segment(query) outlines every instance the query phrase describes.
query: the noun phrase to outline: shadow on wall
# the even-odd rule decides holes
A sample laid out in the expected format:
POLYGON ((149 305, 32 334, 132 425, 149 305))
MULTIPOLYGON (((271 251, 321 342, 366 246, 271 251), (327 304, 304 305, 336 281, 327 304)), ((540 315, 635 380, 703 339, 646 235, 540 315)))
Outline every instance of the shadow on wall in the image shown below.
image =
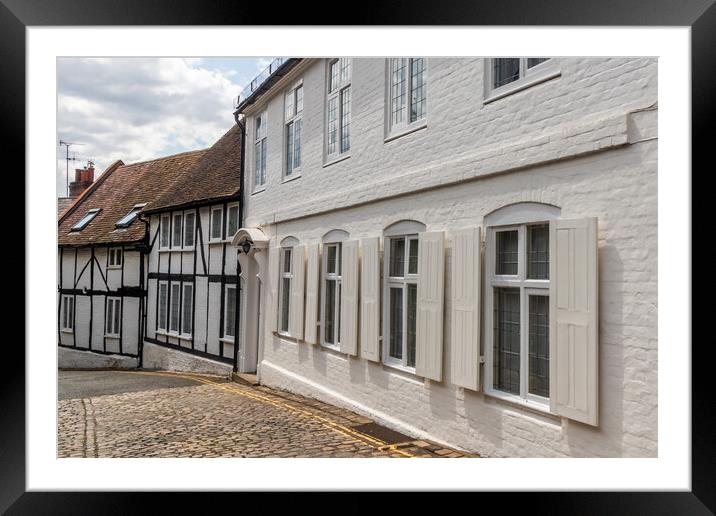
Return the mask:
POLYGON ((623 457, 624 413, 624 399, 625 391, 624 378, 625 362, 624 349, 627 339, 624 331, 628 315, 624 313, 624 291, 623 293, 624 264, 615 245, 598 246, 599 302, 599 327, 598 331, 599 347, 599 395, 599 426, 595 427, 564 418, 564 437, 570 451, 570 456, 607 457, 623 457))

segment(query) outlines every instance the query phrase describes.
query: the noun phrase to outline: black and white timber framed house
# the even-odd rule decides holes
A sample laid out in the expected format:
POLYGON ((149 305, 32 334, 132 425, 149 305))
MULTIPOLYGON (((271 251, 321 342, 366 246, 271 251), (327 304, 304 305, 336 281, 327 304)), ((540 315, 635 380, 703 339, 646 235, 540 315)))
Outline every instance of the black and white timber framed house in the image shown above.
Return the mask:
POLYGON ((146 309, 147 262, 149 248, 147 224, 139 218, 139 212, 153 203, 204 154, 203 150, 183 153, 148 161, 126 165, 120 160, 115 162, 61 214, 58 220, 58 292, 57 297, 58 323, 57 330, 59 351, 58 362, 59 367, 136 367, 142 365, 142 350, 146 309))
POLYGON ((199 158, 195 164, 173 183, 154 204, 145 208, 140 216, 147 222, 149 229, 148 264, 146 273, 147 295, 147 312, 144 336, 144 367, 226 372, 237 369, 239 358, 238 334, 239 314, 239 270, 237 249, 231 245, 232 238, 238 229, 240 220, 239 209, 241 144, 240 126, 234 126, 199 158))

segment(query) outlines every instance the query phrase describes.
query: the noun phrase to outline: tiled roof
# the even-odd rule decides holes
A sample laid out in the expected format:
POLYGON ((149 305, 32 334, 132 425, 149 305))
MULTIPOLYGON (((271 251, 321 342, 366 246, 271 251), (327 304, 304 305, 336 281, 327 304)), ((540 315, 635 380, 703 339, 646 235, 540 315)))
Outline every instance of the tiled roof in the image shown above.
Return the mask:
POLYGON ((63 212, 73 204, 76 198, 70 197, 62 197, 57 199, 58 214, 58 219, 63 213, 63 212))
POLYGON ((240 186, 241 132, 238 124, 234 126, 206 151, 191 169, 185 169, 181 177, 178 177, 172 186, 166 189, 157 201, 146 207, 144 212, 159 211, 170 208, 196 204, 233 197, 238 194, 240 186))
POLYGON ((130 211, 135 204, 146 203, 148 208, 190 170, 206 152, 207 149, 183 153, 148 161, 125 165, 120 161, 113 163, 80 197, 75 204, 60 217, 58 231, 58 245, 67 246, 111 243, 129 243, 141 241, 145 235, 147 226, 136 218, 126 229, 116 229, 115 224, 130 211), (75 224, 92 208, 102 209, 91 222, 81 231, 71 232, 70 228, 75 224))

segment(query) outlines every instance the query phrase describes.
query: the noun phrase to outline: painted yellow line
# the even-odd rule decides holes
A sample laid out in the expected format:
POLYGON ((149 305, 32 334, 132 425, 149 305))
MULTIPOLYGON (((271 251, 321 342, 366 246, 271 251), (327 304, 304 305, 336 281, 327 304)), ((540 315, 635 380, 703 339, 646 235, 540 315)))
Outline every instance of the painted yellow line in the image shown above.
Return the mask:
POLYGON ((416 456, 405 451, 397 448, 397 445, 388 445, 386 442, 335 422, 311 412, 265 396, 243 390, 239 390, 230 385, 213 381, 197 375, 167 372, 149 371, 116 371, 131 374, 147 375, 182 378, 199 382, 236 394, 302 415, 307 418, 312 419, 329 428, 341 434, 361 441, 373 447, 379 451, 389 450, 409 458, 415 458, 416 456))

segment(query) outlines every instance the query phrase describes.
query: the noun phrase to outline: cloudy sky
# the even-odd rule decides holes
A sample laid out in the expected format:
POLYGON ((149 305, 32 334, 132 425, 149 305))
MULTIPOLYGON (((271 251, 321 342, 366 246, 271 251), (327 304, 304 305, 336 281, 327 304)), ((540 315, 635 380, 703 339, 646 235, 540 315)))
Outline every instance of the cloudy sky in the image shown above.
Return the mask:
MULTIPOLYGON (((81 168, 91 158, 95 163, 96 176, 116 159, 131 163, 209 146, 235 124, 233 117, 233 100, 250 80, 270 63, 271 58, 59 58, 58 63, 58 91, 57 140, 82 143, 70 148, 70 156, 77 159, 69 162, 70 182, 74 177, 74 168, 81 168)), ((65 147, 58 144, 56 180, 58 197, 66 194, 65 147)))

